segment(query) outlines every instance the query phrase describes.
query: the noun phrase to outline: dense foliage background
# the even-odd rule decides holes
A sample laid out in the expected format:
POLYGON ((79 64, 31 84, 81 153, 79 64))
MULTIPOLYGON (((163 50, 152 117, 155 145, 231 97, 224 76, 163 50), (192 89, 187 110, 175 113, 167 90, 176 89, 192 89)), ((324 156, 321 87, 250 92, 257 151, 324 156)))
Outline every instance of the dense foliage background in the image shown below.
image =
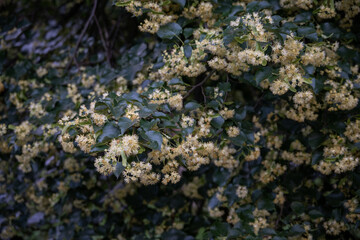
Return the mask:
POLYGON ((359 0, 329 0, 207 1, 191 0, 124 1, 0 0, 0 112, 0 239, 360 239, 360 174, 359 170, 360 146, 360 76, 359 72, 360 56, 359 0))

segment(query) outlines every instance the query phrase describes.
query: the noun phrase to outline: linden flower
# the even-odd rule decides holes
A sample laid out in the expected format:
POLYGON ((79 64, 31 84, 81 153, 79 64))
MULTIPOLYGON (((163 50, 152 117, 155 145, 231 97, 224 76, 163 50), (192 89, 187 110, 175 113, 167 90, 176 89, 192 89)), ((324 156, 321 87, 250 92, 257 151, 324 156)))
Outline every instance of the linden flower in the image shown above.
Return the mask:
POLYGON ((138 140, 138 136, 136 135, 125 135, 122 139, 122 147, 124 151, 124 153, 128 156, 132 155, 136 155, 138 153, 140 146, 138 140))
POLYGON ((86 152, 84 153, 89 153, 91 150, 91 146, 96 143, 95 142, 95 141, 91 136, 87 135, 88 136, 82 135, 78 135, 75 140, 78 144, 78 145, 82 151, 86 152))
POLYGON ((355 143, 358 142, 360 142, 360 120, 356 120, 355 122, 351 122, 347 125, 346 130, 344 133, 347 138, 351 141, 355 143))
POLYGON ((229 137, 235 137, 239 135, 240 133, 240 129, 238 127, 232 126, 228 128, 227 133, 229 137))
POLYGON ((327 234, 335 236, 340 234, 342 232, 347 230, 347 229, 346 225, 342 222, 338 222, 338 221, 332 219, 332 220, 327 221, 323 223, 323 227, 325 228, 327 234))
POLYGON ((174 108, 179 111, 183 108, 183 100, 181 95, 179 94, 173 96, 168 99, 168 104, 169 102, 170 107, 174 108))
POLYGON ((194 119, 188 116, 184 116, 184 113, 182 116, 182 119, 180 123, 182 128, 185 128, 190 127, 194 125, 195 121, 194 119))
POLYGON ((41 104, 42 103, 37 103, 31 102, 29 107, 30 115, 30 116, 34 116, 38 118, 40 118, 45 115, 45 111, 41 104))
POLYGON ((37 75, 41 78, 47 74, 48 72, 46 68, 41 67, 36 70, 37 75))
POLYGON ((235 111, 233 109, 229 110, 225 107, 224 109, 219 112, 222 117, 226 120, 226 119, 230 119, 234 117, 235 113, 235 111))
POLYGON ((22 141, 23 140, 28 136, 31 131, 33 127, 28 121, 23 121, 19 126, 15 127, 15 130, 14 130, 18 140, 22 141))
POLYGON ((6 124, 0 124, 0 136, 1 136, 5 135, 7 131, 7 127, 6 124))
POLYGON ((244 199, 248 194, 248 190, 246 186, 240 186, 242 185, 238 186, 237 191, 236 189, 236 194, 239 198, 244 199))
POLYGON ((125 116, 126 117, 133 121, 139 119, 139 112, 138 114, 139 108, 136 106, 131 104, 127 106, 125 116))
POLYGON ((107 117, 105 115, 96 113, 93 113, 92 115, 92 119, 93 119, 95 124, 99 126, 100 126, 104 125, 107 119, 107 117))
POLYGON ((278 95, 282 95, 286 93, 288 91, 289 87, 286 83, 280 80, 278 80, 274 81, 270 86, 270 89, 273 94, 278 95))
POLYGON ((115 169, 115 165, 111 163, 109 159, 102 157, 100 157, 95 160, 95 164, 94 165, 99 173, 104 175, 108 175, 112 173, 115 169))

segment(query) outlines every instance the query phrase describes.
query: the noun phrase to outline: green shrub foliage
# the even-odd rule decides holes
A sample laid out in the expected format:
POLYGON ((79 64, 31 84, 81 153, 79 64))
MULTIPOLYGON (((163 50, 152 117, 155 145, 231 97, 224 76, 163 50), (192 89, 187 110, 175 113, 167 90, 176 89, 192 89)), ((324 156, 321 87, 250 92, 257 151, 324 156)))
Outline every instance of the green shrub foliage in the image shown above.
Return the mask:
POLYGON ((359 0, 278 0, 256 1, 184 0, 46 1, 1 1, 0 94, 0 239, 146 239, 360 239, 360 174, 359 170, 360 146, 360 55, 359 0))

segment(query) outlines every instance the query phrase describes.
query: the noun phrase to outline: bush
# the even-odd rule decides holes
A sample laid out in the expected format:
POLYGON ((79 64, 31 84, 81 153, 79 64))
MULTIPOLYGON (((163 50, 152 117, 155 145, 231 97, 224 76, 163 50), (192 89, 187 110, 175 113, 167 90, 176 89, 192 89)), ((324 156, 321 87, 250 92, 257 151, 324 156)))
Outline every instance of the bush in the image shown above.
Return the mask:
POLYGON ((331 0, 205 1, 167 0, 148 1, 128 0, 106 1, 42 1, 3 1, 1 14, 0 87, 1 97, 0 152, 0 238, 5 239, 285 239, 359 239, 360 157, 360 98, 359 49, 360 31, 355 22, 359 20, 360 4, 358 0, 331 0))

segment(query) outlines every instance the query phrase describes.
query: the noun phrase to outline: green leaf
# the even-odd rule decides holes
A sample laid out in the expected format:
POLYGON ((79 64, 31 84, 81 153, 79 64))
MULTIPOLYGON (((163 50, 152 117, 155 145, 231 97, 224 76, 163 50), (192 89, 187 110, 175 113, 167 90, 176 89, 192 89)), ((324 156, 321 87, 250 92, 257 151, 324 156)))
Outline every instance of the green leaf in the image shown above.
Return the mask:
POLYGON ((316 219, 324 216, 323 215, 320 211, 314 209, 314 210, 309 211, 308 214, 312 219, 316 219))
POLYGON ((145 139, 151 143, 147 146, 150 148, 156 150, 161 150, 162 140, 162 136, 160 132, 158 132, 150 130, 145 132, 145 139))
POLYGON ((192 53, 192 47, 189 45, 185 45, 184 48, 184 53, 185 57, 189 59, 191 57, 192 53))
POLYGON ((310 85, 311 85, 315 93, 318 94, 324 87, 323 81, 317 78, 312 78, 312 81, 310 85))
POLYGON ((222 127, 225 121, 223 118, 224 117, 219 116, 217 117, 212 119, 211 121, 211 125, 216 128, 219 129, 222 127))
POLYGON ((158 119, 154 119, 150 121, 147 121, 143 119, 141 119, 140 122, 140 127, 144 129, 146 131, 150 130, 152 128, 156 125, 159 120, 158 119))
POLYGON ((305 230, 304 229, 301 225, 297 224, 295 225, 290 229, 290 233, 293 235, 297 235, 305 233, 305 230))
POLYGON ((304 212, 304 206, 301 202, 295 201, 291 203, 291 209, 298 214, 302 214, 300 213, 304 212))
POLYGON ((189 111, 197 109, 200 107, 200 104, 199 104, 195 102, 187 102, 189 103, 185 104, 185 110, 189 111))
POLYGON ((151 115, 154 111, 151 109, 146 107, 142 107, 139 111, 139 114, 140 118, 145 118, 151 115))
POLYGON ((303 67, 306 72, 307 73, 311 75, 315 73, 316 68, 312 65, 307 65, 303 67))
POLYGON ((303 12, 295 16, 294 22, 297 23, 307 22, 311 20, 312 13, 310 12, 303 12))
POLYGON ((263 67, 265 68, 261 68, 261 70, 257 71, 255 75, 255 80, 257 84, 258 84, 262 81, 266 79, 271 77, 272 75, 272 68, 270 67, 263 67))
POLYGON ((219 90, 226 92, 230 92, 231 90, 231 86, 230 82, 223 82, 219 83, 219 90))
POLYGON ((122 102, 112 108, 111 109, 112 114, 114 115, 115 119, 119 119, 125 112, 125 109, 127 105, 126 102, 122 102))
POLYGON ((188 38, 193 34, 194 30, 193 28, 184 28, 183 33, 186 39, 187 38, 188 38))
POLYGON ((163 39, 171 39, 175 36, 180 34, 182 31, 182 29, 180 25, 176 23, 172 22, 160 27, 160 28, 157 33, 158 36, 163 39))
POLYGON ((119 177, 125 168, 122 164, 121 162, 117 162, 116 167, 114 173, 114 174, 118 179, 119 177))
POLYGON ((104 152, 104 150, 108 148, 108 146, 104 144, 97 144, 91 149, 90 153, 100 152, 104 152))
POLYGON ((119 127, 121 132, 120 135, 123 135, 126 131, 128 129, 134 124, 129 118, 125 117, 121 117, 120 119, 119 117, 118 123, 118 127, 119 127))
POLYGON ((343 34, 343 32, 338 28, 336 24, 328 22, 326 22, 322 24, 322 27, 323 33, 333 39, 340 39, 343 34))
POLYGON ((318 39, 318 37, 316 31, 313 27, 303 26, 304 27, 299 27, 297 30, 297 31, 299 35, 299 36, 308 38, 309 39, 313 41, 317 41, 318 39))
POLYGON ((270 8, 273 6, 268 2, 266 1, 259 1, 261 2, 255 1, 254 1, 247 4, 246 9, 247 12, 257 12, 263 9, 270 8))
POLYGON ((106 141, 110 141, 110 140, 119 136, 121 132, 120 131, 116 124, 113 122, 107 122, 102 130, 102 134, 97 139, 99 143, 105 142, 106 141))
POLYGON ((201 240, 205 239, 205 230, 207 230, 203 227, 201 227, 198 231, 195 239, 197 240, 201 240))
POLYGON ((314 132, 310 134, 308 138, 308 143, 310 147, 314 150, 320 146, 325 139, 325 137, 322 133, 318 132, 314 132))
POLYGON ((168 83, 168 85, 184 85, 184 82, 178 78, 172 78, 168 83))
POLYGON ((182 7, 184 8, 186 4, 186 0, 170 0, 173 2, 178 4, 182 7))
POLYGON ((320 163, 318 162, 322 159, 323 155, 323 152, 320 150, 316 150, 316 151, 312 153, 312 160, 311 164, 314 165, 318 163, 320 163))
POLYGON ((226 236, 230 227, 229 228, 229 224, 225 222, 217 222, 213 224, 210 229, 211 229, 211 232, 215 237, 226 236))
POLYGON ((153 113, 153 117, 156 118, 168 118, 168 117, 165 113, 157 111, 153 113))
POLYGON ((132 100, 140 102, 143 102, 143 100, 137 92, 131 92, 129 93, 123 94, 122 97, 123 98, 127 100, 127 101, 132 100))
POLYGON ((290 85, 289 86, 289 90, 295 93, 297 92, 295 88, 290 85))
POLYGON ((237 136, 233 138, 230 138, 231 141, 234 145, 239 146, 243 146, 243 144, 246 140, 247 139, 245 134, 243 132, 239 132, 241 133, 237 136))
POLYGON ((277 234, 275 230, 271 228, 263 228, 265 229, 261 229, 261 231, 260 231, 262 235, 276 235, 277 234))
POLYGON ((211 101, 207 104, 207 107, 209 107, 217 111, 219 110, 220 104, 218 101, 213 100, 211 101))

